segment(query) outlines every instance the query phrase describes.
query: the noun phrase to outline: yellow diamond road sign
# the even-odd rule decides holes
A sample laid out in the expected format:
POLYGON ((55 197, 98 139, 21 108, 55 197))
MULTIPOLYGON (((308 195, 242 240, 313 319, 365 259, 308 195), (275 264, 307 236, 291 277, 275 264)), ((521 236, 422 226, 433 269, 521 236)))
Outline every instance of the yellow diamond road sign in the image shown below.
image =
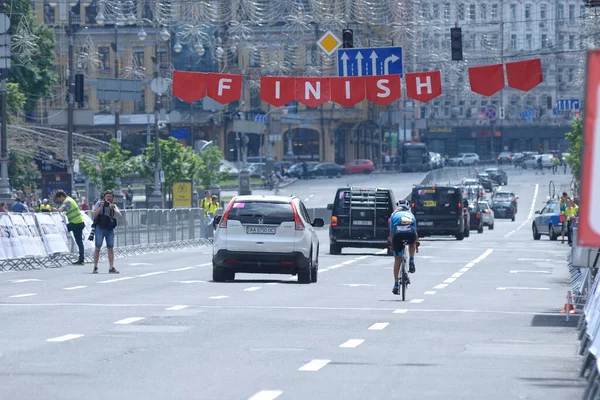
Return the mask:
POLYGON ((328 55, 330 56, 341 46, 342 42, 329 30, 325 35, 320 38, 317 43, 322 50, 328 55))

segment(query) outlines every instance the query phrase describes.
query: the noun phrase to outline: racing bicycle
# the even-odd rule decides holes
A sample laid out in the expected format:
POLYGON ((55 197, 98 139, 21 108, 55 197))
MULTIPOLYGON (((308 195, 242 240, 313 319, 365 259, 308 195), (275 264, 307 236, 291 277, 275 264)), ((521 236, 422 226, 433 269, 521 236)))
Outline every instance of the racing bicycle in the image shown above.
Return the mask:
POLYGON ((398 285, 399 287, 399 293, 402 297, 402 301, 405 301, 405 297, 408 284, 410 284, 410 279, 408 275, 407 269, 408 257, 407 245, 406 241, 403 241, 401 249, 402 255, 402 260, 399 273, 398 285))

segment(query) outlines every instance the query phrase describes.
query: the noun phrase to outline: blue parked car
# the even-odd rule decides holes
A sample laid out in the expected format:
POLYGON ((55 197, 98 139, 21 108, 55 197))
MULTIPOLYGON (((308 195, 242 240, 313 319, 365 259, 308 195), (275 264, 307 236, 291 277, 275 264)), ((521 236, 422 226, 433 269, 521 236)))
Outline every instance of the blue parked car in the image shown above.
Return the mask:
POLYGON ((559 220, 560 216, 560 207, 558 201, 552 200, 547 203, 541 211, 536 211, 534 221, 532 225, 533 240, 540 240, 541 235, 548 235, 550 240, 556 240, 561 233, 562 225, 559 220))

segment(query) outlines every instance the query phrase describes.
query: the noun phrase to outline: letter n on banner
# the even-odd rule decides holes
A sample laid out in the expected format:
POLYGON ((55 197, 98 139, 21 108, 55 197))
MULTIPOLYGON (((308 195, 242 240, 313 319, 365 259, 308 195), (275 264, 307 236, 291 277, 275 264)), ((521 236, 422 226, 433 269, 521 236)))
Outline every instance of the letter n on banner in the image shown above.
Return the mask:
POLYGON ((401 82, 400 75, 385 75, 381 76, 373 76, 365 77, 366 87, 366 96, 369 101, 382 105, 386 105, 398 100, 401 96, 401 82))
POLYGON ((345 107, 351 107, 364 100, 365 96, 365 79, 362 77, 335 77, 331 79, 331 101, 336 103, 345 107))
POLYGON ((283 77, 260 77, 260 96, 261 100, 275 107, 283 106, 292 102, 295 98, 295 78, 283 77))
POLYGON ((331 96, 330 83, 330 78, 296 78, 295 99, 301 103, 309 107, 314 108, 330 100, 331 96))
POLYGON ((408 97, 421 102, 428 102, 442 94, 441 75, 439 70, 435 71, 414 73, 406 73, 405 81, 407 96, 408 97))
POLYGON ((242 85, 242 75, 224 74, 217 74, 209 73, 207 76, 207 96, 221 104, 227 104, 231 102, 236 101, 241 97, 242 85))

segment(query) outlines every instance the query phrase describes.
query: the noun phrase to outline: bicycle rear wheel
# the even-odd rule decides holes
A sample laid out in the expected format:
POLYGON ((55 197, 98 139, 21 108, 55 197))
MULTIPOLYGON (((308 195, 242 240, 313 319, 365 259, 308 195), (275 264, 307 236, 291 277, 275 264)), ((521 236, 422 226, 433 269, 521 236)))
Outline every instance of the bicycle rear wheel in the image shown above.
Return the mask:
POLYGON ((406 252, 406 246, 404 246, 403 251, 403 257, 400 274, 401 274, 401 293, 402 301, 405 301, 407 287, 408 281, 408 276, 406 272, 406 260, 407 260, 405 252, 406 252))

